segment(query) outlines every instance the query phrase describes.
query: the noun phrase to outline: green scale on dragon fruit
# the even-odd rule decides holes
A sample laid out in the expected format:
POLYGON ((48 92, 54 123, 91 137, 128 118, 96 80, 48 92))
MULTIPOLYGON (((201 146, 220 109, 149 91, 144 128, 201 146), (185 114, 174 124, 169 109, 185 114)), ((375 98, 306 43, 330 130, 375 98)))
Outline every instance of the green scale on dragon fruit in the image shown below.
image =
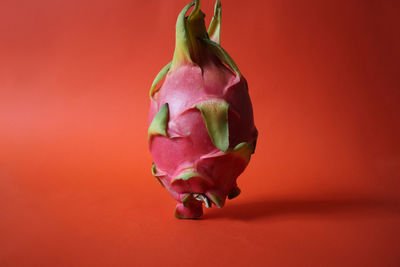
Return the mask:
POLYGON ((200 9, 200 1, 196 0, 186 5, 179 15, 176 24, 176 38, 175 49, 172 61, 165 66, 156 77, 150 90, 151 105, 149 117, 148 139, 150 151, 154 159, 152 170, 153 175, 171 194, 178 202, 175 211, 175 217, 183 219, 201 218, 203 211, 203 202, 206 208, 214 205, 219 208, 223 207, 227 197, 231 199, 241 194, 236 182, 238 177, 245 169, 255 149, 257 137, 257 129, 255 128, 251 101, 248 92, 247 82, 230 56, 220 45, 221 4, 216 0, 214 15, 207 31, 204 20, 205 15, 200 9), (192 7, 190 14, 185 16, 192 7))

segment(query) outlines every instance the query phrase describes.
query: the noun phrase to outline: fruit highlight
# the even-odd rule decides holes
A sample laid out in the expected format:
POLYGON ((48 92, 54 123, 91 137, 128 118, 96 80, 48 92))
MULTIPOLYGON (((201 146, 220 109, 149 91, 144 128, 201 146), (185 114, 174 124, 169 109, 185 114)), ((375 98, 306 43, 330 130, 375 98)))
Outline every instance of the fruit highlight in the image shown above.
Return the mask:
POLYGON ((221 6, 219 0, 215 2, 214 15, 207 31, 204 20, 205 15, 200 9, 200 1, 196 0, 186 5, 177 18, 175 50, 172 61, 165 66, 156 77, 150 89, 151 101, 149 119, 148 139, 150 151, 154 159, 152 174, 171 194, 178 202, 175 211, 175 217, 183 219, 191 219, 201 217, 203 213, 203 202, 206 208, 214 205, 219 208, 223 207, 226 198, 231 199, 241 194, 235 179, 244 171, 254 151, 258 133, 254 124, 252 106, 248 91, 247 82, 230 56, 220 45, 221 6), (185 16, 192 7, 190 14, 185 16))

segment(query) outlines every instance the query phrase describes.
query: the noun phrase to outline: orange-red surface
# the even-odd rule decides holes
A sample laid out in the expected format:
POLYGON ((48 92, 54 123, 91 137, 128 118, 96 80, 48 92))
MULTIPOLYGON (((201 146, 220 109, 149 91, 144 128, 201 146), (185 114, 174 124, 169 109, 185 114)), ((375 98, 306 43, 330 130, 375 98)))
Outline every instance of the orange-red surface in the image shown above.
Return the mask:
MULTIPOLYGON (((291 1, 273 0, 223 1, 222 45, 231 54, 248 80, 260 136, 256 153, 246 171, 238 180, 243 194, 229 202, 223 210, 206 210, 203 220, 184 221, 173 218, 175 202, 150 174, 151 159, 146 143, 148 92, 151 82, 162 66, 172 58, 174 43, 174 24, 178 13, 187 1, 85 0, 60 1, 48 0, 1 0, 0 5, 0 266, 400 266, 400 222, 399 203, 400 177, 400 74, 399 1, 291 1)), ((214 3, 204 0, 203 7, 209 22, 214 3)))

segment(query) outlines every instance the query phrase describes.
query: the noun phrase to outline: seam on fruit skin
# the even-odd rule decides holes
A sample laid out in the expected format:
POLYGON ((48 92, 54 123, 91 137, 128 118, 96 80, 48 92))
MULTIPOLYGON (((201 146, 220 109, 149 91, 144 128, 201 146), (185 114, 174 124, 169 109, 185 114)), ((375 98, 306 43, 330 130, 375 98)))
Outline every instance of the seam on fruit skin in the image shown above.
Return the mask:
MULTIPOLYGON (((228 80, 224 86, 222 90, 222 93, 218 95, 219 97, 224 98, 226 94, 227 91, 232 87, 236 86, 240 81, 240 80, 239 76, 235 75, 234 71, 233 73, 229 68, 227 68, 229 72, 231 72, 233 77, 228 80)), ((207 90, 206 86, 205 88, 205 92, 207 90)))
POLYGON ((191 179, 200 179, 208 187, 206 188, 211 188, 216 185, 215 184, 214 180, 210 177, 208 175, 204 175, 204 173, 201 173, 197 171, 199 170, 194 170, 194 172, 189 172, 179 174, 179 171, 178 173, 179 175, 172 179, 170 182, 171 187, 177 186, 180 183, 186 187, 185 189, 185 193, 203 193, 201 192, 197 192, 192 189, 190 184, 191 179), (178 176, 184 176, 186 174, 189 176, 186 178, 181 178, 178 176))
MULTIPOLYGON (((240 114, 235 110, 237 109, 232 109, 229 102, 219 96, 215 95, 209 95, 204 97, 204 96, 199 98, 194 101, 190 102, 191 103, 186 105, 181 109, 185 109, 183 111, 173 117, 169 119, 168 127, 169 131, 171 129, 176 129, 176 121, 187 113, 192 111, 194 110, 199 111, 199 109, 195 106, 197 105, 203 103, 201 102, 216 101, 221 102, 225 102, 229 104, 228 112, 230 112, 238 118, 240 118, 240 114)), ((168 137, 173 138, 186 137, 190 135, 191 134, 180 133, 177 131, 174 133, 170 133, 170 131, 167 133, 172 134, 168 137)))
POLYGON ((225 156, 226 154, 226 152, 224 152, 218 149, 215 150, 207 154, 200 156, 199 160, 201 160, 205 159, 218 157, 225 156))
POLYGON ((229 68, 237 74, 237 76, 242 76, 242 75, 239 69, 234 61, 227 51, 226 51, 217 43, 209 39, 199 37, 197 38, 207 44, 214 53, 221 61, 229 66, 229 68))
POLYGON ((171 184, 176 181, 180 180, 187 181, 193 178, 197 177, 203 179, 209 183, 212 184, 214 184, 213 180, 207 175, 203 175, 205 174, 199 172, 196 168, 190 167, 192 168, 182 169, 175 173, 176 177, 171 180, 171 184), (187 175, 189 177, 185 178, 187 177, 183 177, 187 175))
POLYGON ((179 173, 184 171, 187 170, 192 170, 196 171, 195 166, 193 161, 188 161, 182 161, 177 164, 176 163, 176 167, 174 173, 171 174, 171 177, 175 177, 179 175, 179 173))
POLYGON ((238 111, 236 111, 236 110, 232 105, 231 107, 231 103, 229 103, 230 107, 228 111, 229 112, 231 112, 236 118, 240 119, 241 117, 238 111))
MULTIPOLYGON (((245 160, 242 156, 237 153, 238 152, 237 147, 241 144, 247 144, 253 147, 253 150, 254 151, 254 148, 251 142, 241 142, 232 149, 227 150, 229 151, 223 152, 224 151, 215 152, 215 151, 201 156, 200 159, 201 160, 205 160, 209 159, 222 157, 227 156, 233 156, 242 159, 247 163, 249 162, 249 160, 245 160)), ((254 153, 253 151, 250 156, 254 153)))
POLYGON ((179 128, 178 129, 178 125, 176 122, 177 118, 180 118, 178 117, 175 118, 169 121, 169 138, 172 139, 184 138, 189 137, 191 133, 185 133, 181 132, 179 128))
POLYGON ((181 110, 180 110, 174 113, 177 113, 173 115, 172 117, 170 112, 170 122, 174 122, 179 118, 187 113, 188 113, 194 110, 198 111, 198 108, 197 110, 196 105, 202 102, 207 101, 214 101, 212 100, 219 101, 223 101, 227 102, 219 95, 206 95, 208 96, 204 96, 197 98, 197 99, 186 104, 181 107, 181 110))
MULTIPOLYGON (((244 80, 245 80, 243 76, 235 76, 235 78, 234 78, 232 83, 227 86, 223 89, 223 96, 225 96, 228 92, 231 89, 237 87, 235 86, 239 84, 244 80)), ((246 85, 246 89, 248 89, 247 87, 247 83, 246 85)))

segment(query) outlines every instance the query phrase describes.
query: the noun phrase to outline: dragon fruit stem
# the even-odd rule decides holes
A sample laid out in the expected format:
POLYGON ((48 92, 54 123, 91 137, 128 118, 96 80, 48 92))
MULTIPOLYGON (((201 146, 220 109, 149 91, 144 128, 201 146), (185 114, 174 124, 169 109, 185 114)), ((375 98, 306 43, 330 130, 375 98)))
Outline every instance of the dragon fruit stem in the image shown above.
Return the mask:
POLYGON ((194 197, 194 194, 186 194, 182 201, 176 205, 175 213, 175 217, 181 219, 195 219, 202 216, 203 212, 202 203, 202 201, 200 201, 194 197))

